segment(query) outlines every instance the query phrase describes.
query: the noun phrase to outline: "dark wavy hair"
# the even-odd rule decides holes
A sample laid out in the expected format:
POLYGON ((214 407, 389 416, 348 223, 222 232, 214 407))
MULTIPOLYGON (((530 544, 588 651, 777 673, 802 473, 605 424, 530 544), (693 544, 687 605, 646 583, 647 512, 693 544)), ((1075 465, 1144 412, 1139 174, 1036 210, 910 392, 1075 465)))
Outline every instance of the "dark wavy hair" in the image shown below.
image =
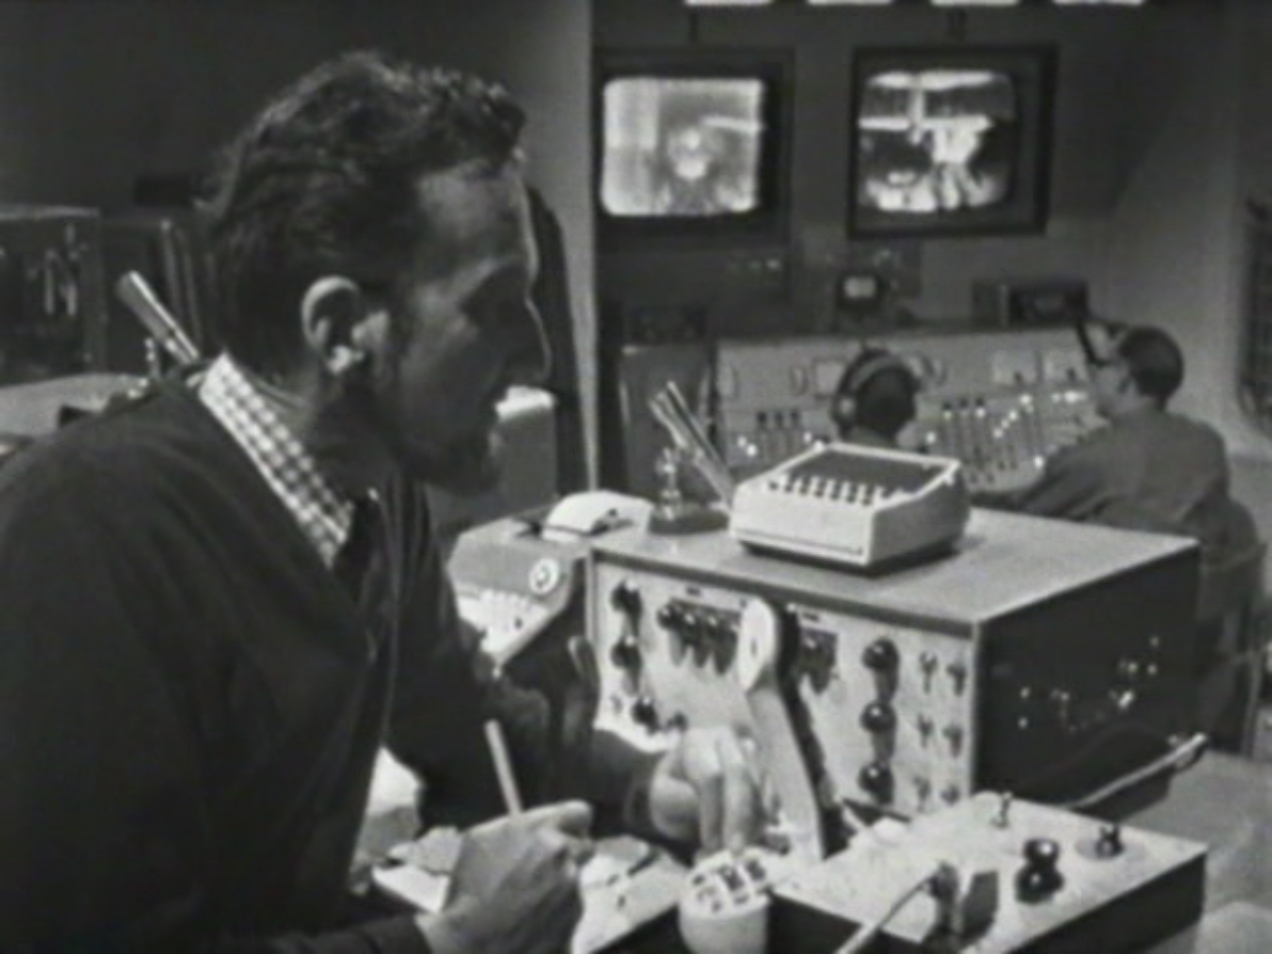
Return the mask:
POLYGON ((503 87, 460 72, 405 63, 371 50, 344 54, 318 67, 276 95, 221 154, 202 209, 217 278, 219 337, 231 355, 261 374, 293 368, 302 350, 298 310, 305 290, 322 274, 341 273, 391 296, 414 252, 430 239, 430 224, 417 190, 428 175, 461 168, 494 174, 516 159, 525 115, 503 87))
POLYGON ((1125 364, 1139 391, 1164 407, 1181 385, 1184 377, 1185 365, 1182 349, 1167 332, 1152 326, 1131 326, 1116 336, 1114 348, 1117 355, 1125 364))

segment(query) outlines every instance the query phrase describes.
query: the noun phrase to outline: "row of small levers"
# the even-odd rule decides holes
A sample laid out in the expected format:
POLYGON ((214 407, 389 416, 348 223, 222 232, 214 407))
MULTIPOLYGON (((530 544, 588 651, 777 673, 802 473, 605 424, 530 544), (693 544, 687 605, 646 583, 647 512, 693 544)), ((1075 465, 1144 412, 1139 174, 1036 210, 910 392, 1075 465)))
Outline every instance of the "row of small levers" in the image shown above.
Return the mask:
POLYGON ((869 505, 887 499, 897 492, 897 488, 880 485, 838 480, 812 475, 797 475, 788 473, 771 477, 766 483, 765 488, 774 492, 836 500, 851 504, 869 505))

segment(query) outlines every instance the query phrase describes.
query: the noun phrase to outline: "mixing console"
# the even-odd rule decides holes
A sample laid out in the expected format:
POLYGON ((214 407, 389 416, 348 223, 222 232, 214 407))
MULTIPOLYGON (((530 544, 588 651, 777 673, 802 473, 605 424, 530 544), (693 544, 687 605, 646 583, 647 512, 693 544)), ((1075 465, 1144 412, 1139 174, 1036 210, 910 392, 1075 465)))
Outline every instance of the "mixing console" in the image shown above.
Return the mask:
POLYGON ((717 344, 716 377, 717 442, 731 470, 743 477, 768 469, 810 446, 836 437, 829 412, 831 398, 845 366, 866 345, 888 348, 906 361, 921 382, 916 419, 902 443, 912 449, 961 460, 970 491, 1009 492, 1035 481, 1047 455, 1079 438, 1099 423, 1091 400, 1079 343, 1067 327, 1005 331, 898 332, 865 340, 826 337, 753 341, 722 341, 717 344))

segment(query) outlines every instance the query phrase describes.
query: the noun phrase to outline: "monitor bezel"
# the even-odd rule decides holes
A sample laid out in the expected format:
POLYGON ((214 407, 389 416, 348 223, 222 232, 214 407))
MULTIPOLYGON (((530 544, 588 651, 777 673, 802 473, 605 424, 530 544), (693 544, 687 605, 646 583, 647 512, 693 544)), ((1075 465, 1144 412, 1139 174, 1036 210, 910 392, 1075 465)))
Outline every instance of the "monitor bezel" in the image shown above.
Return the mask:
POLYGON ((671 248, 690 246, 697 248, 744 243, 767 244, 785 242, 789 236, 791 207, 790 175, 793 108, 793 56, 790 50, 717 48, 696 48, 692 51, 657 49, 601 49, 593 60, 593 128, 592 197, 597 241, 601 249, 637 245, 644 247, 671 248), (602 199, 602 176, 605 156, 604 125, 604 90, 611 80, 646 76, 661 79, 760 79, 769 90, 764 103, 764 121, 769 133, 762 142, 759 174, 760 202, 756 211, 728 216, 625 216, 608 213, 602 199))
POLYGON ((998 234, 1045 232, 1050 213, 1051 165, 1055 89, 1058 55, 1055 45, 1000 47, 884 47, 859 49, 853 57, 848 123, 847 226, 849 236, 867 238, 984 236, 998 234), (1021 104, 1021 134, 1016 156, 1016 170, 1021 179, 1011 199, 999 206, 935 214, 922 218, 868 208, 860 203, 858 193, 860 134, 857 121, 867 77, 887 69, 923 70, 943 68, 983 69, 1008 73, 1018 79, 1021 104))

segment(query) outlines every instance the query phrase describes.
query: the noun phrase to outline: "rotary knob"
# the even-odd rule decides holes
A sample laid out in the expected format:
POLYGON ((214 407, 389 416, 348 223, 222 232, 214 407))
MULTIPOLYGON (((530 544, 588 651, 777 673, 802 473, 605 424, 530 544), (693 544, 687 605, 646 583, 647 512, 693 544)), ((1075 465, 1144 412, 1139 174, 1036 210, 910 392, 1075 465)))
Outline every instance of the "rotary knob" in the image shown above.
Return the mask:
POLYGON ((892 795, 894 780, 893 773, 887 765, 880 762, 871 762, 862 768, 858 775, 858 782, 861 788, 882 802, 890 801, 892 795))
POLYGON ((885 702, 875 701, 865 706, 861 714, 860 721, 863 728, 872 733, 880 735, 890 733, 895 729, 897 720, 894 709, 885 702))
POLYGON ((634 721, 650 732, 655 732, 659 728, 657 710, 652 698, 643 694, 632 703, 631 713, 634 721))
POLYGON ((1061 849, 1056 841, 1046 838, 1034 838, 1026 841, 1024 847, 1025 864, 1017 873, 1015 886, 1017 897, 1023 902, 1034 903, 1049 897, 1063 886, 1065 880, 1057 868, 1061 849))
POLYGON ((895 644, 888 638, 882 637, 869 644, 863 652, 862 661, 867 668, 880 673, 894 672, 897 668, 899 661, 899 654, 895 644))
POLYGON ((610 597, 611 606, 633 620, 640 614, 642 606, 642 600, 640 592, 637 586, 629 580, 621 581, 611 592, 610 597))
POLYGON ((638 670, 641 665, 641 651, 637 640, 630 634, 626 634, 614 643, 611 649, 610 658, 613 664, 619 669, 630 673, 638 670))
POLYGON ((677 603, 667 603, 659 608, 656 615, 656 622, 665 629, 675 631, 679 629, 683 621, 683 610, 677 603))

